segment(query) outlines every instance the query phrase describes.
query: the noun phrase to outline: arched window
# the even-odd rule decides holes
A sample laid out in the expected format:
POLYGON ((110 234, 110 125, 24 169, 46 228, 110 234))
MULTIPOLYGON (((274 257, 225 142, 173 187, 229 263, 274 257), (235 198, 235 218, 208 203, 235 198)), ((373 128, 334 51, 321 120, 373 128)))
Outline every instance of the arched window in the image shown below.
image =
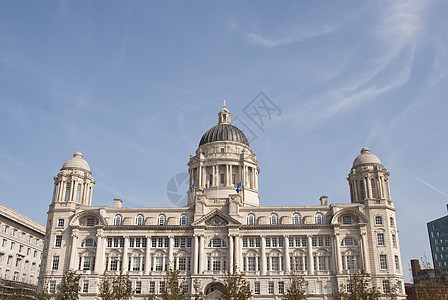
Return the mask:
POLYGON ((157 219, 157 225, 166 225, 166 216, 164 214, 160 214, 157 219))
POLYGON ((135 219, 135 225, 144 225, 144 216, 140 214, 136 216, 135 219))
POLYGON ((114 225, 122 225, 122 216, 119 214, 117 214, 114 218, 114 225))
POLYGON ((316 213, 315 218, 315 224, 323 224, 323 215, 320 213, 316 213))
POLYGON ((301 218, 300 214, 296 213, 295 212, 292 216, 292 223, 295 224, 301 224, 301 218))
POLYGON ((247 225, 255 225, 255 216, 254 214, 251 214, 247 215, 247 225))
POLYGON ((188 225, 188 216, 186 214, 182 214, 180 217, 179 223, 181 224, 179 225, 188 225))
POLYGON ((274 213, 273 212, 270 216, 270 224, 273 225, 277 225, 278 223, 278 215, 274 213))

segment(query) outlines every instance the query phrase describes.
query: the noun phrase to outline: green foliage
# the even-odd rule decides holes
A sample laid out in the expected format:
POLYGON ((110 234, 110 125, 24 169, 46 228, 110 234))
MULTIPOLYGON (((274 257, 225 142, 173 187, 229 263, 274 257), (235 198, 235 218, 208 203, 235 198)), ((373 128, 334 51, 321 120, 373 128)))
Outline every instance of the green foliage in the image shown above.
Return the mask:
POLYGON ((362 271, 352 274, 351 279, 351 291, 347 291, 347 285, 342 284, 340 287, 340 291, 336 291, 332 294, 335 300, 376 300, 380 299, 380 293, 377 288, 373 286, 371 287, 370 279, 370 275, 363 270, 362 271))
POLYGON ((180 280, 180 272, 181 271, 170 268, 167 272, 165 279, 165 286, 163 290, 161 295, 161 299, 166 300, 181 300, 185 299, 184 294, 183 288, 183 284, 180 280))
POLYGON ((111 275, 105 273, 102 278, 98 285, 99 291, 97 299, 102 300, 130 300, 134 292, 132 288, 132 284, 130 279, 128 275, 125 275, 120 272, 120 275, 109 274, 111 275))
POLYGON ((78 293, 80 290, 79 282, 80 278, 80 275, 76 275, 71 269, 69 272, 65 274, 61 282, 57 287, 56 299, 59 300, 77 300, 78 298, 78 293))
POLYGON ((249 299, 252 295, 251 291, 248 288, 247 284, 244 278, 244 274, 237 271, 235 266, 232 272, 228 271, 224 280, 224 285, 223 296, 223 300, 244 300, 249 299))
POLYGON ((293 272, 291 279, 291 283, 285 294, 283 298, 285 300, 298 300, 307 299, 305 287, 307 283, 306 282, 301 274, 297 272, 293 272))
POLYGON ((205 296, 201 288, 201 287, 200 283, 198 279, 195 279, 194 284, 193 282, 194 294, 194 299, 197 300, 205 300, 205 296))

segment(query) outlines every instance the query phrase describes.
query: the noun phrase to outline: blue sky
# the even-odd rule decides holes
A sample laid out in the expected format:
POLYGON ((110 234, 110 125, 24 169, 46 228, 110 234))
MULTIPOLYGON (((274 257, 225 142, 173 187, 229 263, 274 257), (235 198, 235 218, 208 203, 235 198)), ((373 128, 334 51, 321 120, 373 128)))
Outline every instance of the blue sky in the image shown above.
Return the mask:
POLYGON ((381 160, 391 174, 391 193, 396 206, 404 271, 408 275, 408 260, 430 254, 425 222, 445 215, 448 192, 446 161, 448 130, 446 126, 448 53, 448 1, 259 1, 255 2, 225 1, 161 2, 137 1, 0 1, 0 186, 2 203, 44 224, 53 186, 53 177, 75 151, 81 151, 91 166, 96 181, 93 205, 112 205, 115 197, 123 198, 125 206, 172 206, 166 195, 167 183, 173 175, 186 171, 189 154, 195 152, 202 134, 217 122, 217 114, 225 98, 233 117, 243 121, 257 137, 251 144, 260 163, 260 192, 262 205, 317 205, 320 195, 328 195, 330 203, 349 202, 347 176, 353 161, 363 146, 369 147, 381 160), (262 129, 254 125, 243 111, 262 90, 282 112, 266 121, 262 129))

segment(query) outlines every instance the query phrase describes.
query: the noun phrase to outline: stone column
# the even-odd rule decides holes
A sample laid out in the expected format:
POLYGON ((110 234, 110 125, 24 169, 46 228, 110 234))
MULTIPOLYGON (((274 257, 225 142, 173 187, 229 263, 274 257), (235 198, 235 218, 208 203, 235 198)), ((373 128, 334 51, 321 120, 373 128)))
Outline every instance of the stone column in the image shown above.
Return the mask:
POLYGON ((69 269, 72 270, 76 270, 76 262, 77 252, 77 248, 78 242, 77 244, 78 237, 78 233, 79 233, 78 229, 73 229, 72 234, 71 252, 70 257, 70 262, 69 269))
POLYGON ((200 164, 198 170, 198 187, 201 188, 202 188, 202 164, 200 164))
POLYGON ((97 245, 96 252, 95 265, 96 263, 95 269, 96 273, 102 275, 104 272, 105 263, 104 262, 105 253, 104 244, 103 229, 97 229, 97 245))
POLYGON ((263 234, 261 237, 261 249, 260 253, 261 257, 260 256, 261 262, 261 275, 266 275, 267 269, 266 252, 266 238, 263 234))
POLYGON ((169 240, 168 257, 168 266, 173 266, 174 260, 174 240, 173 236, 168 236, 169 240))
POLYGON ((370 270, 368 253, 367 248, 366 236, 366 232, 361 232, 361 241, 362 253, 363 257, 362 257, 364 264, 364 269, 366 270, 370 270))
POLYGON ((233 236, 231 235, 229 235, 229 249, 228 247, 229 253, 229 268, 230 272, 233 272, 234 262, 234 249, 233 236))
POLYGON ((284 261, 285 265, 284 268, 285 272, 289 274, 290 270, 291 272, 290 264, 289 247, 289 237, 285 235, 284 238, 284 261))
POLYGON ((307 252, 308 262, 308 275, 314 275, 314 263, 312 249, 312 239, 311 235, 307 235, 307 248, 308 254, 307 252))
POLYGON ((145 275, 149 275, 150 269, 150 263, 151 259, 150 255, 151 245, 151 237, 147 236, 146 237, 145 237, 147 240, 145 255, 145 269, 144 273, 145 275))
POLYGON ((205 253, 204 252, 204 237, 205 236, 201 235, 197 238, 199 238, 199 274, 202 274, 204 270, 205 253))
POLYGON ((340 274, 342 273, 342 258, 341 254, 340 247, 339 233, 335 233, 334 235, 335 245, 336 254, 337 268, 337 273, 340 274))
POLYGON ((240 242, 240 238, 239 236, 235 236, 235 249, 234 253, 235 259, 235 264, 236 270, 241 271, 241 259, 240 242))
POLYGON ((198 237, 197 235, 194 235, 193 256, 193 274, 198 274, 198 259, 199 261, 198 252, 199 248, 198 237))
POLYGON ((366 183, 366 190, 367 188, 366 194, 367 198, 371 199, 373 198, 371 186, 371 181, 369 173, 365 179, 366 183))
POLYGON ((121 268, 122 274, 127 274, 128 260, 128 253, 129 241, 129 237, 125 235, 124 240, 123 255, 122 260, 122 264, 121 268))
POLYGON ((232 184, 234 184, 232 180, 233 174, 233 169, 232 165, 229 165, 229 185, 232 186, 234 185, 232 184))

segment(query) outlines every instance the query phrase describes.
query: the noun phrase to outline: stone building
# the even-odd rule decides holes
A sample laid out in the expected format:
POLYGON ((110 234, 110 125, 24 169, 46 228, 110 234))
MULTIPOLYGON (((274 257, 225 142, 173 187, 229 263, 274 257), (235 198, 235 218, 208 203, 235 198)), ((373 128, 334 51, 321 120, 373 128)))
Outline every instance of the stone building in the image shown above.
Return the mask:
POLYGON ((95 183, 88 164, 78 152, 64 164, 55 177, 54 192, 48 215, 47 229, 49 233, 45 245, 41 281, 49 283, 46 287, 52 292, 65 272, 72 269, 81 275, 81 299, 95 299, 99 277, 106 272, 129 274, 135 289, 135 299, 149 293, 158 294, 163 289, 165 272, 171 266, 181 271, 187 295, 194 294, 197 287, 211 298, 218 293, 227 269, 234 267, 243 272, 255 298, 280 299, 288 286, 291 273, 297 271, 302 273, 307 283, 306 289, 310 299, 332 299, 331 293, 342 284, 348 284, 354 270, 364 269, 372 275, 372 282, 386 295, 392 284, 400 286, 400 300, 405 298, 395 210, 390 194, 389 174, 375 155, 365 147, 355 160, 348 176, 351 199, 349 203, 329 204, 326 196, 321 196, 319 206, 261 206, 258 191, 258 176, 260 172, 256 156, 243 132, 231 124, 231 112, 224 106, 218 114, 218 123, 203 135, 195 154, 188 162, 189 179, 188 204, 183 207, 122 207, 121 199, 114 199, 114 207, 92 206, 92 191, 95 183))
POLYGON ((0 277, 2 279, 2 286, 10 286, 8 285, 20 286, 15 283, 20 282, 29 285, 37 285, 39 270, 41 262, 45 230, 44 226, 9 208, 0 203, 0 277))

